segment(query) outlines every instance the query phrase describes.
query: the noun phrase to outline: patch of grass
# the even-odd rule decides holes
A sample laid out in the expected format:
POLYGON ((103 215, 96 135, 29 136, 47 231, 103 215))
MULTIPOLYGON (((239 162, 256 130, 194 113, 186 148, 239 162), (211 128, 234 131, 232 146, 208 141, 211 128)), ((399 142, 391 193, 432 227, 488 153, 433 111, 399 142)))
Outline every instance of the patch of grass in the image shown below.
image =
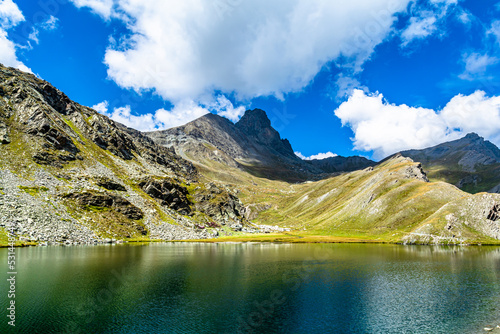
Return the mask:
POLYGON ((85 206, 84 208, 91 211, 99 213, 109 211, 110 209, 111 208, 88 205, 89 206, 85 206))
POLYGON ((293 234, 289 233, 252 234, 239 234, 231 236, 225 236, 214 239, 207 239, 195 240, 198 242, 214 243, 221 242, 261 242, 284 243, 385 243, 385 242, 368 238, 358 237, 351 237, 328 235, 312 235, 293 232, 293 234))
POLYGON ((49 189, 45 187, 39 187, 35 186, 31 187, 23 186, 18 186, 18 188, 26 193, 30 194, 32 196, 36 196, 41 192, 47 192, 49 189))
MULTIPOLYGON (((0 228, 0 248, 5 248, 10 246, 9 243, 8 233, 6 229, 4 228, 0 228)), ((36 243, 31 241, 22 241, 16 240, 15 245, 15 247, 32 246, 36 245, 36 243)))

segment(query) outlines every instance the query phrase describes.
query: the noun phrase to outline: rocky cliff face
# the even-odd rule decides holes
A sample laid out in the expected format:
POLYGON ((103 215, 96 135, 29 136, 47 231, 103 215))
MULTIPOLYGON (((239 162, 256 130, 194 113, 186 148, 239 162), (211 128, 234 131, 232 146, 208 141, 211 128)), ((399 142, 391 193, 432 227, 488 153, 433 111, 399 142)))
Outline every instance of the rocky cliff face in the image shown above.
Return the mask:
POLYGON ((252 141, 261 145, 271 151, 275 151, 277 156, 283 156, 293 160, 297 160, 292 147, 287 139, 281 139, 280 134, 271 126, 271 122, 264 111, 260 109, 255 109, 253 110, 248 110, 235 125, 243 134, 252 139, 252 141))
POLYGON ((255 175, 271 179, 279 179, 289 181, 297 181, 317 177, 322 171, 296 157, 287 139, 281 139, 279 134, 271 125, 270 121, 264 111, 256 109, 246 111, 240 121, 235 124, 226 119, 216 115, 208 114, 183 126, 166 130, 146 133, 159 144, 168 147, 175 147, 182 156, 196 163, 203 163, 207 161, 215 161, 234 168, 239 168, 255 175))
POLYGON ((327 173, 349 172, 364 169, 371 166, 375 166, 377 162, 370 160, 363 157, 356 156, 348 157, 337 156, 319 160, 311 160, 310 163, 317 168, 318 168, 327 173))
POLYGON ((485 191, 494 192, 499 192, 500 186, 500 150, 492 143, 485 140, 473 132, 458 140, 445 143, 432 147, 420 150, 412 150, 401 152, 402 155, 409 157, 416 161, 420 161, 425 169, 429 172, 429 177, 434 180, 442 180, 451 183, 464 190, 473 193, 485 191))
POLYGON ((362 169, 375 163, 364 158, 356 157, 329 159, 322 161, 304 161, 296 156, 289 141, 281 138, 279 133, 271 126, 271 122, 264 111, 260 109, 247 110, 240 120, 235 124, 226 119, 216 115, 208 114, 183 126, 162 131, 146 133, 159 144, 168 147, 175 147, 182 156, 196 163, 203 163, 207 161, 214 161, 233 168, 239 168, 256 176, 293 182, 309 180, 317 180, 332 175, 328 174, 362 169))
MULTIPOLYGON (((48 83, 29 74, 10 68, 0 66, 0 202, 1 229, 14 223, 17 233, 24 239, 45 242, 85 243, 108 239, 142 238, 167 239, 205 238, 212 234, 231 233, 228 224, 245 224, 245 220, 238 210, 241 203, 229 187, 219 186, 213 195, 221 199, 217 202, 198 197, 198 188, 207 189, 193 164, 180 157, 174 150, 155 143, 150 137, 115 122, 91 109, 73 102, 63 93, 48 83), (212 213, 221 207, 225 208, 218 216, 212 213)), ((212 187, 204 191, 210 195, 212 187)))

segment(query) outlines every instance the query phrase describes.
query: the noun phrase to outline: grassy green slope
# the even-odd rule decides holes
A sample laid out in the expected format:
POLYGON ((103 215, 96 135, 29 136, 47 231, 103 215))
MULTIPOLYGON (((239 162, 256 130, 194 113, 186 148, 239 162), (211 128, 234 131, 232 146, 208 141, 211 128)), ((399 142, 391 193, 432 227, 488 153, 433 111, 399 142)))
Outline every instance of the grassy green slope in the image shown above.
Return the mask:
POLYGON ((262 214, 262 220, 268 223, 279 223, 305 230, 312 234, 331 235, 366 236, 388 241, 398 241, 444 205, 463 196, 462 192, 453 186, 443 183, 430 183, 406 177, 406 171, 414 166, 413 162, 403 159, 391 160, 372 170, 358 171, 315 183, 297 186, 295 195, 285 199, 276 207, 262 214))
POLYGON ((461 189, 467 192, 474 194, 485 191, 487 191, 500 184, 500 164, 484 165, 478 165, 475 172, 471 172, 463 171, 459 166, 459 165, 447 160, 443 160, 430 163, 423 163, 423 166, 427 173, 430 180, 435 182, 440 181, 456 184, 462 179, 469 177, 478 177, 481 179, 476 183, 465 184, 461 189))
POLYGON ((241 191, 241 197, 245 204, 269 204, 271 208, 260 213, 254 223, 289 227, 293 230, 288 235, 274 236, 241 236, 240 240, 306 241, 313 242, 364 241, 422 243, 498 243, 495 233, 498 224, 487 220, 486 216, 495 203, 500 203, 500 196, 492 194, 471 195, 450 184, 443 182, 426 182, 415 176, 415 171, 419 171, 416 163, 409 159, 401 157, 391 159, 374 168, 345 174, 317 182, 310 182, 299 184, 272 181, 254 177, 240 170, 225 167, 220 164, 208 162, 198 166, 205 176, 212 179, 220 179, 235 184, 241 191))

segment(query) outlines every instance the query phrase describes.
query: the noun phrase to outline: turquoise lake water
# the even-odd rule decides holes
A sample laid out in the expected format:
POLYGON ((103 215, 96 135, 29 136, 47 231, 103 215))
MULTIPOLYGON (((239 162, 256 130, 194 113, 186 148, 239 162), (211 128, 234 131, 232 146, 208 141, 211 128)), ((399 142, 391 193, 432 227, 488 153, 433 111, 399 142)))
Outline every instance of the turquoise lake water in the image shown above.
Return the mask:
POLYGON ((37 247, 16 249, 16 328, 8 326, 7 249, 0 249, 1 268, 3 273, 0 301, 2 311, 0 333, 29 333, 482 333, 485 326, 500 324, 500 247, 447 247, 344 244, 242 244, 154 243, 156 244, 76 247, 37 247))

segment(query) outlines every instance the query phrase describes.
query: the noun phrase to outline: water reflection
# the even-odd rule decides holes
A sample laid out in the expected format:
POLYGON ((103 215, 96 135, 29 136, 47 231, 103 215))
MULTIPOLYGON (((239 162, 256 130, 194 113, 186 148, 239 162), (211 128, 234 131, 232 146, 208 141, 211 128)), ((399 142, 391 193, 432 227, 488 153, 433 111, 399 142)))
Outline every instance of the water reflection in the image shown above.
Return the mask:
MULTIPOLYGON (((327 333, 351 332, 370 333, 403 333, 478 332, 484 325, 494 323, 500 319, 499 247, 431 247, 421 246, 316 244, 312 245, 264 244, 257 243, 229 244, 167 243, 117 246, 28 248, 17 250, 18 264, 17 328, 19 332, 132 333, 232 333, 240 332, 327 333)), ((6 309, 7 298, 0 298, 0 307, 6 309)), ((4 321, 0 326, 1 333, 7 328, 4 321)), ((0 251, 6 257, 6 249, 0 251)), ((2 292, 6 286, 3 279, 2 292)))

